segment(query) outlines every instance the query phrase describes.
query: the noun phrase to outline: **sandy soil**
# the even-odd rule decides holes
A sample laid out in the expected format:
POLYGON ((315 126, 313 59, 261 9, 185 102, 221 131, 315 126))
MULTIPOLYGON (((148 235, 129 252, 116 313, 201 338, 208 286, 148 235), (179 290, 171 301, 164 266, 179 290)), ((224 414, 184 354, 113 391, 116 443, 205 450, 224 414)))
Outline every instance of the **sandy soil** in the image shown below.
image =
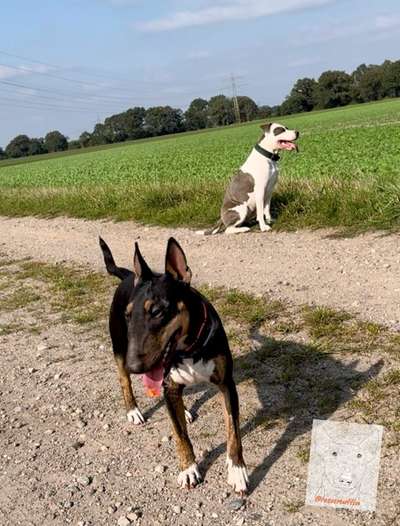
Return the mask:
POLYGON ((399 235, 387 235, 371 233, 351 238, 335 238, 330 231, 282 233, 255 233, 233 236, 222 235, 202 237, 189 230, 145 227, 128 222, 86 221, 66 218, 46 219, 26 218, 16 219, 0 218, 0 249, 5 248, 12 257, 30 256, 43 261, 65 261, 87 264, 94 268, 104 270, 97 240, 99 233, 109 243, 118 264, 132 267, 132 249, 134 241, 139 240, 142 252, 155 269, 161 269, 166 242, 169 236, 174 236, 184 248, 194 275, 194 283, 206 283, 234 287, 254 293, 270 293, 276 298, 283 298, 295 304, 316 304, 345 309, 358 314, 363 318, 400 328, 400 284, 398 272, 400 262, 399 235))

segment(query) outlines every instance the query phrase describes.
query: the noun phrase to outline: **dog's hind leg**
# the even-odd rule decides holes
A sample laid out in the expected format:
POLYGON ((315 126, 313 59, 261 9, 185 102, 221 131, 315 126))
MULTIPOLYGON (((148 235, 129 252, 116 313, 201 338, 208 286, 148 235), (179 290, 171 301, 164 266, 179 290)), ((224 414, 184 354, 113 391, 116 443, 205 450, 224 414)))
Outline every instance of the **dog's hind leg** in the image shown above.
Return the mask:
POLYGON ((249 227, 241 226, 247 217, 248 209, 246 204, 242 204, 235 207, 229 210, 225 211, 223 215, 225 224, 228 225, 225 230, 225 234, 235 234, 248 232, 250 229, 249 227))
POLYGON ((235 492, 243 494, 247 491, 248 485, 248 478, 246 466, 243 457, 240 432, 239 415, 239 405, 237 392, 235 384, 232 377, 223 383, 218 385, 223 397, 223 404, 224 414, 227 436, 227 454, 228 476, 228 482, 233 488, 235 492))
POLYGON ((125 367, 124 358, 123 356, 116 354, 114 355, 117 366, 119 379, 127 413, 127 420, 136 424, 141 424, 145 423, 145 419, 141 412, 137 406, 136 401, 133 394, 131 380, 130 376, 125 367))
POLYGON ((248 227, 240 227, 230 226, 226 228, 225 233, 226 234, 235 234, 248 232, 251 229, 248 227))
POLYGON ((164 387, 164 395, 167 408, 172 424, 180 466, 180 472, 178 478, 178 484, 183 488, 189 488, 194 487, 203 480, 202 479, 196 462, 192 444, 188 436, 185 413, 185 409, 182 396, 184 386, 176 383, 169 379, 167 383, 164 387))

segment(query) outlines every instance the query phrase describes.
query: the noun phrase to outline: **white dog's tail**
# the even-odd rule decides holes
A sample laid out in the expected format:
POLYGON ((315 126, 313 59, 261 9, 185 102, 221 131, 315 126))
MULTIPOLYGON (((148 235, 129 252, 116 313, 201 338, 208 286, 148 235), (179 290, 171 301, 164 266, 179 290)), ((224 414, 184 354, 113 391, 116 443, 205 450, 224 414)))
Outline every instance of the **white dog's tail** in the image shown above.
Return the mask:
POLYGON ((209 229, 196 231, 196 234, 201 235, 213 235, 222 232, 225 228, 222 219, 220 219, 214 226, 209 229))

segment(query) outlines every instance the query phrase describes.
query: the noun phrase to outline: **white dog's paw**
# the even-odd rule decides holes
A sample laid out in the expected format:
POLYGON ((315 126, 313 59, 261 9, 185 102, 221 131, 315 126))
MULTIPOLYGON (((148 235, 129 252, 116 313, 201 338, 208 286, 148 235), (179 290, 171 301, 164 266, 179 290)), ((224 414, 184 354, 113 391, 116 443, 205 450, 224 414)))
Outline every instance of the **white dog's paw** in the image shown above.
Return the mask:
POLYGON ((271 230, 273 228, 269 225, 265 224, 266 225, 260 225, 260 229, 262 232, 266 232, 271 230))
POLYGON ((133 422, 135 425, 139 425, 144 424, 146 420, 140 410, 136 407, 137 408, 132 409, 127 412, 127 419, 129 422, 133 422))
POLYGON ((228 472, 228 484, 232 486, 235 492, 242 494, 247 492, 248 486, 249 481, 247 473, 247 469, 245 465, 237 465, 233 464, 232 459, 227 458, 228 472))
POLYGON ((191 412, 185 408, 185 417, 186 423, 190 424, 193 423, 194 418, 191 412))
POLYGON ((199 471, 197 464, 194 463, 185 470, 180 472, 178 476, 178 483, 181 488, 192 488, 203 481, 199 471))

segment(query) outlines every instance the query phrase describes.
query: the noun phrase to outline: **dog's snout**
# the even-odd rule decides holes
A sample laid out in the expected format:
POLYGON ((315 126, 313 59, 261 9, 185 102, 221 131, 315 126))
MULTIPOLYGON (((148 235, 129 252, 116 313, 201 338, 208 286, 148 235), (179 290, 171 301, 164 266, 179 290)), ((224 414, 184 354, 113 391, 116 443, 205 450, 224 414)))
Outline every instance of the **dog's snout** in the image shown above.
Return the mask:
POLYGON ((127 371, 131 374, 141 374, 145 372, 145 367, 142 361, 138 360, 131 360, 127 359, 126 367, 127 371))
POLYGON ((298 139, 300 134, 299 131, 295 130, 297 131, 295 131, 296 139, 298 139))

